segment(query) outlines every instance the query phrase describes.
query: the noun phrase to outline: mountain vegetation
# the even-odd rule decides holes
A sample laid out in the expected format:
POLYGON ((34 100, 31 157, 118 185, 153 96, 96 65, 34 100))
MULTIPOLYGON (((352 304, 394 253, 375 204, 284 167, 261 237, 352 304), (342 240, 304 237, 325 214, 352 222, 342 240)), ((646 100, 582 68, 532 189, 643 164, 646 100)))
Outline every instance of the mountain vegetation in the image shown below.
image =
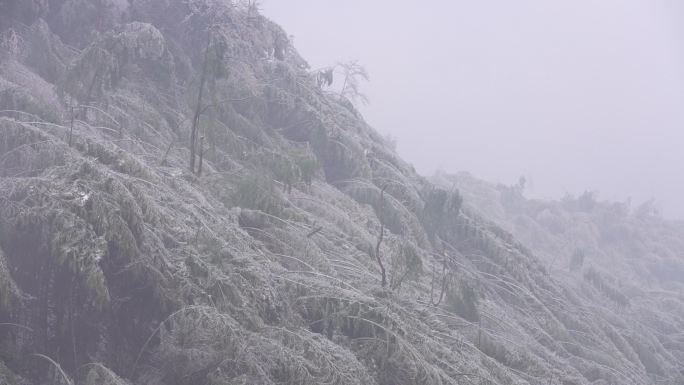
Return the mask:
MULTIPOLYGON (((397 156, 389 142, 367 125, 354 105, 355 84, 342 93, 326 90, 318 72, 310 69, 281 28, 260 14, 257 3, 225 0, 0 0, 0 384, 120 385, 355 384, 399 385, 420 384, 684 384, 684 227, 664 220, 645 207, 631 212, 622 205, 597 202, 592 196, 555 202, 528 201, 517 188, 491 185, 462 175, 424 178, 397 156)), ((366 76, 353 66, 350 77, 366 76)))

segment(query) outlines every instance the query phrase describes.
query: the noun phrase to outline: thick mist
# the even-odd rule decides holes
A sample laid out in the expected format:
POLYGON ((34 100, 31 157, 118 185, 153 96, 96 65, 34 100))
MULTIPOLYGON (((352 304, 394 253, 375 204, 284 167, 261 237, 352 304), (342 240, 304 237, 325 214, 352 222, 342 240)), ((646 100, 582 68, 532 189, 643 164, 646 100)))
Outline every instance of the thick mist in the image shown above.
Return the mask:
POLYGON ((465 384, 684 385, 684 222, 661 217, 648 198, 659 197, 669 217, 684 218, 681 176, 682 57, 677 4, 651 1, 541 2, 439 2, 245 0, 0 0, 0 385, 236 385, 460 385, 465 384), (359 106, 376 131, 349 104, 363 101, 363 91, 373 103, 359 106), (424 176, 394 153, 392 140, 424 176), (601 190, 598 200, 585 190, 601 190))
POLYGON ((382 132, 397 138, 399 152, 424 175, 440 170, 451 172, 464 170, 489 180, 512 184, 523 174, 528 180, 527 196, 559 198, 566 193, 577 195, 587 190, 599 191, 599 198, 624 201, 630 196, 634 205, 654 197, 667 217, 684 218, 684 165, 681 147, 684 142, 684 87, 683 4, 674 0, 643 1, 629 0, 553 2, 543 1, 438 1, 429 3, 414 1, 362 1, 264 0, 263 13, 285 27, 294 37, 294 43, 314 69, 355 58, 368 70, 372 81, 362 85, 372 104, 361 107, 368 121, 382 132))

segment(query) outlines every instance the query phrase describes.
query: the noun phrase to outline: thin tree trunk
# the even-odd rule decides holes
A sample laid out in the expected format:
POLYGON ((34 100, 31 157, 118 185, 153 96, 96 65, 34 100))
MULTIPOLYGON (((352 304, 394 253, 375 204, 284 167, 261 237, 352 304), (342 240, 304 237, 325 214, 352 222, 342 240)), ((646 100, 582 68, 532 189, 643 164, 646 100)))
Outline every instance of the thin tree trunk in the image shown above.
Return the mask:
POLYGON ((160 162, 160 166, 164 166, 166 163, 168 155, 175 141, 175 139, 172 139, 172 140, 169 144, 165 153, 161 161, 160 162))
POLYGON ((202 172, 203 165, 204 149, 204 136, 201 136, 200 139, 199 159, 199 164, 197 176, 201 176, 202 172))
POLYGON ((376 259, 381 271, 381 281, 382 287, 386 287, 386 271, 381 258, 380 253, 380 248, 384 235, 384 225, 382 217, 383 217, 384 199, 384 193, 386 186, 381 189, 380 202, 379 213, 378 217, 381 225, 379 234, 375 250, 376 259))
POLYGON ((477 348, 480 349, 481 349, 481 321, 478 321, 478 327, 477 344, 477 348))
POLYGON ((190 167, 191 173, 195 171, 196 146, 197 134, 202 107, 202 101, 208 65, 208 61, 211 38, 211 29, 209 29, 206 43, 203 67, 200 78, 200 85, 197 102, 192 124, 190 142, 190 167))
POLYGON ((68 139, 68 143, 70 148, 72 145, 73 130, 74 124, 74 108, 75 107, 71 106, 71 110, 70 129, 68 139))
POLYGON ((446 269, 447 267, 447 257, 445 254, 444 257, 442 275, 442 281, 440 293, 438 300, 434 303, 433 296, 433 292, 435 276, 433 269, 433 277, 431 285, 431 292, 430 296, 431 298, 431 302, 433 306, 439 306, 443 299, 448 285, 446 269))
POLYGON ((82 107, 82 109, 83 115, 82 120, 86 121, 87 113, 87 106, 90 105, 93 89, 100 76, 101 68, 101 67, 98 63, 98 66, 89 85, 86 97, 85 106, 86 107, 82 107))

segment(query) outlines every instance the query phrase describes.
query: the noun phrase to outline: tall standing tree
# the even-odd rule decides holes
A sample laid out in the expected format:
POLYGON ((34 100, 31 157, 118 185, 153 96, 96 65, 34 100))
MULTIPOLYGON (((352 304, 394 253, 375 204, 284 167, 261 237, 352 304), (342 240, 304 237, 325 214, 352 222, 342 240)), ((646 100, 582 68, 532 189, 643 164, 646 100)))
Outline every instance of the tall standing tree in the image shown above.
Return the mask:
MULTIPOLYGON (((201 117, 206 114, 208 110, 214 110, 222 104, 230 101, 232 99, 216 100, 217 96, 226 92, 225 83, 220 83, 219 80, 227 78, 229 75, 224 59, 226 58, 227 46, 226 38, 219 24, 211 24, 206 32, 206 40, 199 75, 199 79, 197 97, 192 108, 194 109, 191 123, 190 142, 189 146, 190 150, 190 159, 189 166, 191 171, 199 175, 201 171, 202 156, 200 146, 200 131, 208 131, 208 127, 201 128, 201 117), (196 170, 197 155, 200 155, 200 163, 199 170, 196 170), (204 100, 209 98, 209 103, 204 100)), ((206 139, 210 140, 211 136, 206 139)))
POLYGON ((202 102, 205 86, 207 76, 212 37, 212 30, 210 26, 207 33, 207 38, 204 53, 204 57, 200 76, 198 96, 191 128, 190 145, 190 168, 191 172, 195 173, 195 163, 197 148, 197 141, 200 119, 202 111, 202 102))

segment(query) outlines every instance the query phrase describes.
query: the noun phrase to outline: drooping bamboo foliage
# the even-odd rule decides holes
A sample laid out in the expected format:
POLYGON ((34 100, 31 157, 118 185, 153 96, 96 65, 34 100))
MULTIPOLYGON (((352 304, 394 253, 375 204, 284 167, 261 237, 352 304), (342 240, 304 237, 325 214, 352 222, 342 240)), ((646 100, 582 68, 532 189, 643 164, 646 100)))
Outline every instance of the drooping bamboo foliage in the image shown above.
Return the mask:
MULTIPOLYGON (((568 383, 679 383, 681 299, 676 293, 676 258, 670 255, 671 269, 647 268, 673 286, 647 293, 613 278, 604 268, 588 269, 598 260, 590 254, 620 238, 626 229, 614 224, 622 211, 605 208, 588 197, 562 203, 567 211, 526 202, 515 188, 495 189, 502 213, 521 216, 510 223, 527 223, 550 244, 565 247, 559 231, 569 226, 587 251, 585 278, 564 268, 561 276, 520 241, 518 232, 502 226, 497 215, 483 215, 472 205, 490 195, 474 194, 452 179, 437 186, 416 174, 363 119, 348 99, 321 89, 283 30, 259 14, 257 4, 214 0, 171 1, 143 0, 133 2, 69 0, 52 2, 8 0, 11 10, 0 18, 0 383, 142 384, 545 384, 562 379, 568 383), (589 216, 600 230, 600 242, 590 237, 593 227, 576 225, 589 216)), ((657 223, 646 206, 631 223, 657 223)), ((661 249, 633 247, 632 254, 661 249)), ((554 248, 561 261, 571 256, 554 248)))

